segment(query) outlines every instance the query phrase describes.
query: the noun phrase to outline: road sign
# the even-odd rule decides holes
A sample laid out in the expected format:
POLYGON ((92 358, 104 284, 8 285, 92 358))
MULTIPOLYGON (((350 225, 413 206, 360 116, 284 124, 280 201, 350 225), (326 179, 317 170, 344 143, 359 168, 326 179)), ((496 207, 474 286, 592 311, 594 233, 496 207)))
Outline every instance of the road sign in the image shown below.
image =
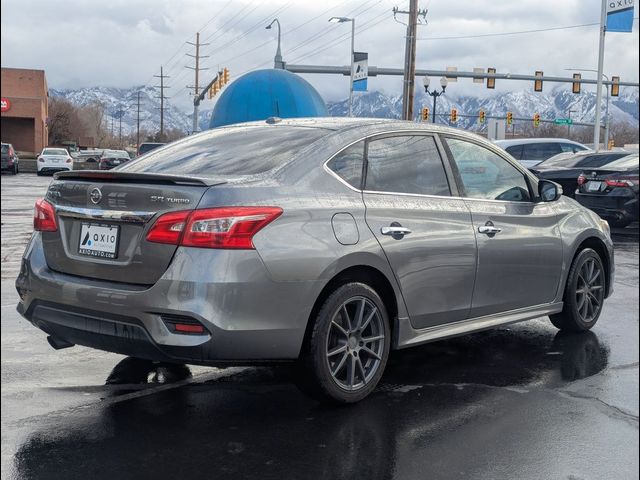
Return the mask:
POLYGON ((554 123, 558 125, 571 125, 573 124, 573 120, 569 118, 556 118, 555 120, 554 118, 554 123))
POLYGON ((367 91, 368 65, 368 53, 364 52, 353 52, 353 91, 367 91))
POLYGON ((8 98, 2 97, 1 100, 1 110, 2 112, 6 112, 10 110, 11 108, 11 102, 8 98))

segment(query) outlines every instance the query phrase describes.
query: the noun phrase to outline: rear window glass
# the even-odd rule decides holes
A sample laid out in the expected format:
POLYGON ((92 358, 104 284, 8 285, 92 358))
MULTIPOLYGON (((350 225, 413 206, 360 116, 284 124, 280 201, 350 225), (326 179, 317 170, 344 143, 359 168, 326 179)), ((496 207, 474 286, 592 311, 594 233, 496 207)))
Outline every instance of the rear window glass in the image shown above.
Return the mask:
POLYGON ((630 155, 621 158, 612 162, 606 165, 608 168, 619 169, 630 169, 634 167, 639 168, 640 158, 638 155, 630 155))
POLYGON ((612 153, 608 154, 599 154, 577 155, 578 156, 568 158, 563 156, 556 159, 550 159, 542 164, 546 167, 551 166, 557 166, 569 168, 598 168, 609 164, 623 157, 628 156, 628 153, 612 153))
POLYGON ((164 145, 164 143, 144 143, 139 146, 138 155, 142 155, 152 150, 160 147, 164 145))
POLYGON ((1 152, 4 153, 8 153, 9 151, 9 145, 7 144, 2 144, 1 148, 1 152))
POLYGON ((120 168, 120 171, 135 172, 206 175, 251 175, 265 172, 285 164, 301 149, 329 133, 326 129, 283 126, 267 127, 241 127, 220 129, 189 137, 152 152, 120 168))
POLYGON ((47 148, 49 149, 44 149, 42 153, 44 155, 64 155, 66 156, 68 152, 64 149, 55 149, 47 148))
POLYGON ((522 158, 522 152, 523 146, 521 145, 514 145, 509 147, 508 148, 507 146, 506 151, 516 159, 519 160, 522 158))
POLYGON ((523 147, 522 159, 527 160, 545 160, 557 154, 562 152, 559 144, 554 142, 549 142, 547 143, 535 143, 525 144, 523 147))

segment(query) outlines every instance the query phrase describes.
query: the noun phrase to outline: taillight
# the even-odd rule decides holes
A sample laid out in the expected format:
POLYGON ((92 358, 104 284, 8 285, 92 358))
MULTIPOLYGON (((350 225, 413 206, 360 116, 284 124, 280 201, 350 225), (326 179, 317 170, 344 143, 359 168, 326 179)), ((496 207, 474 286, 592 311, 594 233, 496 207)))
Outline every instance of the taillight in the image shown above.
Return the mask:
POLYGON ((586 181, 587 181, 585 176, 581 174, 578 178, 577 180, 577 184, 580 186, 586 183, 586 181))
POLYGON ((628 178, 621 178, 615 179, 605 180, 606 185, 610 187, 632 187, 638 183, 638 177, 630 177, 628 178))
POLYGON ((38 199, 35 204, 34 217, 34 231, 53 232, 57 231, 57 224, 54 206, 44 199, 38 199))
POLYGON ((43 157, 38 157, 38 162, 44 163, 45 161, 43 157))
POLYGON ((177 212, 171 212, 160 216, 149 231, 147 235, 146 240, 151 242, 178 245, 182 236, 186 224, 191 211, 179 211, 177 212))
POLYGON ((255 249, 252 240, 254 235, 282 214, 282 209, 277 207, 222 207, 178 212, 170 212, 159 217, 147 235, 148 241, 194 247, 226 249, 255 249))
POLYGON ((70 157, 68 157, 66 161, 66 163, 70 163, 72 162, 72 158, 70 157))

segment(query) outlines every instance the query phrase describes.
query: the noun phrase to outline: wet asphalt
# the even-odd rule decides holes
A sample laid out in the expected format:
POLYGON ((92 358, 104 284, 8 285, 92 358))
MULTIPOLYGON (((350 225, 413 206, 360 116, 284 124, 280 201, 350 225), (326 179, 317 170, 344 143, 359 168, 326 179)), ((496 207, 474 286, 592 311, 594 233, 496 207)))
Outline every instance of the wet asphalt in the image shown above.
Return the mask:
POLYGON ((30 228, 33 200, 43 193, 50 179, 28 175, 2 176, 2 284, 1 337, 2 478, 32 479, 162 479, 166 478, 247 479, 618 479, 638 478, 638 226, 615 232, 617 272, 615 290, 593 331, 580 334, 560 334, 546 318, 394 352, 378 390, 366 400, 353 406, 327 407, 308 399, 293 386, 291 368, 212 368, 159 365, 81 347, 55 351, 47 344, 45 334, 24 321, 15 311, 17 296, 12 284, 30 228))

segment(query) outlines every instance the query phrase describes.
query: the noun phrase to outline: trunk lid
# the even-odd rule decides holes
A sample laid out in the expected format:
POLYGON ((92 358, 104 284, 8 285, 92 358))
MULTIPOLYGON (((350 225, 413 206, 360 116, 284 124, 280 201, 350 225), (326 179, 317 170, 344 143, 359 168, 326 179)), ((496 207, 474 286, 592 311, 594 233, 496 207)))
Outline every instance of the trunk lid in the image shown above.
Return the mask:
POLYGON ((158 216, 170 211, 195 209, 207 189, 213 185, 225 183, 221 180, 203 180, 187 176, 180 176, 149 174, 132 174, 114 171, 80 171, 58 174, 48 189, 46 198, 55 207, 58 226, 57 232, 42 232, 45 256, 49 268, 59 272, 98 279, 134 284, 150 285, 155 283, 166 270, 170 263, 177 247, 172 245, 147 242, 145 238, 148 230, 158 216))

